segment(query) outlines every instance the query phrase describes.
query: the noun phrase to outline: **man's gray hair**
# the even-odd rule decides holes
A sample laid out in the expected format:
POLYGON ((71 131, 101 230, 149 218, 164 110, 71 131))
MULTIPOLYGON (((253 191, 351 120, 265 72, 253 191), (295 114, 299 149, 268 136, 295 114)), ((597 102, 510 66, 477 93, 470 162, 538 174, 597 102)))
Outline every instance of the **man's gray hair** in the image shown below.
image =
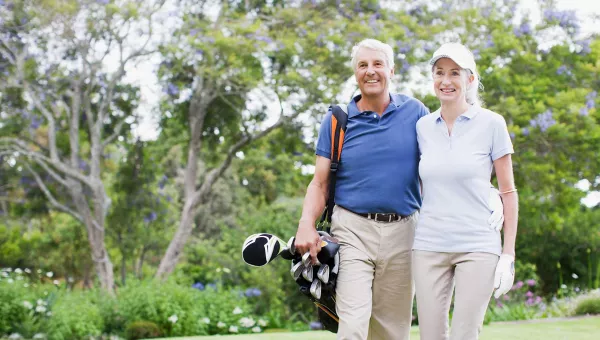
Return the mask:
POLYGON ((351 63, 353 70, 356 69, 357 63, 356 56, 359 50, 363 48, 369 49, 375 51, 382 52, 386 58, 387 66, 393 69, 394 67, 394 54, 393 50, 391 46, 378 40, 374 39, 365 39, 356 44, 352 49, 351 58, 351 63))

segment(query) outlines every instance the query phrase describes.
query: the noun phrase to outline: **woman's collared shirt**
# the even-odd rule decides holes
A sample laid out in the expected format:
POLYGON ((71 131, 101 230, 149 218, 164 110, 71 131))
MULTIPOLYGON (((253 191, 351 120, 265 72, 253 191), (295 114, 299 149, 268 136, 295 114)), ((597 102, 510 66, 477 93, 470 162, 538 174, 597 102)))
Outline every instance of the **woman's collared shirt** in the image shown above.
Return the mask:
POLYGON ((423 184, 423 200, 420 217, 417 226, 413 249, 442 252, 486 252, 501 255, 501 243, 500 232, 491 229, 487 221, 491 213, 488 203, 491 187, 491 175, 494 161, 499 158, 514 151, 504 118, 498 114, 478 106, 471 106, 468 111, 457 118, 450 135, 439 110, 420 119, 417 124, 417 135, 421 157, 419 167, 419 174, 423 184))

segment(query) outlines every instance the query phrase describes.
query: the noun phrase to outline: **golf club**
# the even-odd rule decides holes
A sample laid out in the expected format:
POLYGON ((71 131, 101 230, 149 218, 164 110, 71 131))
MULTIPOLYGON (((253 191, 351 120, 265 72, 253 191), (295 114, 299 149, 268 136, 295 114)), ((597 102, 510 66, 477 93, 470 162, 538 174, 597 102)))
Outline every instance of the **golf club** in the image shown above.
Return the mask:
POLYGON ((263 266, 274 260, 277 256, 281 255, 282 258, 289 260, 293 259, 294 255, 289 250, 288 246, 289 242, 294 243, 293 236, 287 244, 280 238, 274 235, 266 233, 261 233, 259 234, 254 234, 248 237, 244 242, 242 249, 242 259, 249 265, 257 267, 263 266))
POLYGON ((319 280, 326 284, 327 283, 329 282, 329 265, 325 264, 322 264, 319 268, 318 273, 317 271, 317 276, 319 280))

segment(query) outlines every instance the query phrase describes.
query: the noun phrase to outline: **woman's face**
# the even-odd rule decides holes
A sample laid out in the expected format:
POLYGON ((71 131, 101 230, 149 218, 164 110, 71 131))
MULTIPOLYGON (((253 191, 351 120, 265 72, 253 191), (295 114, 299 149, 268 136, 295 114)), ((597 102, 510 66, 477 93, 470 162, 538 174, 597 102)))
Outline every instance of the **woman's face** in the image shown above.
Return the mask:
POLYGON ((474 80, 474 76, 467 71, 463 69, 451 59, 447 58, 441 58, 434 64, 433 71, 434 89, 437 97, 441 103, 455 103, 466 102, 466 95, 469 84, 474 80))

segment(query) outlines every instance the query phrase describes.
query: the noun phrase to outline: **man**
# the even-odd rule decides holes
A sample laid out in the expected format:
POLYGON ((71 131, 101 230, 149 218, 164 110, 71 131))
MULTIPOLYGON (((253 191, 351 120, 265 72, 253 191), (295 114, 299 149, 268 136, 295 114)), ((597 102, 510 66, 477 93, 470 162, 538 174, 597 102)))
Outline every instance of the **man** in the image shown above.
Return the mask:
MULTIPOLYGON (((411 254, 417 217, 421 204, 418 170, 420 156, 416 136, 416 122, 428 113, 428 109, 418 100, 399 94, 390 94, 389 85, 394 72, 393 49, 388 45, 374 39, 365 39, 352 49, 352 65, 360 93, 348 104, 348 120, 340 165, 338 169, 331 232, 340 242, 340 265, 336 290, 336 309, 339 319, 338 339, 363 340, 409 339, 414 291, 411 264, 411 254)), ((317 144, 315 174, 308 187, 296 236, 295 246, 300 255, 309 252, 314 263, 320 247, 319 236, 315 228, 315 221, 323 212, 328 196, 331 148, 331 111, 322 121, 317 144)), ((498 198, 499 207, 489 220, 492 227, 502 226, 501 202, 498 198)))
MULTIPOLYGON (((418 174, 419 153, 416 136, 416 121, 428 113, 427 108, 418 100, 399 94, 390 95, 389 85, 394 72, 392 47, 377 40, 367 39, 354 46, 352 53, 352 68, 361 93, 348 104, 348 120, 340 166, 337 175, 335 202, 331 232, 340 242, 340 269, 337 280, 336 297, 336 309, 340 319, 338 339, 408 339, 412 317, 413 285, 411 271, 411 252, 416 221, 421 202, 418 174)), ((296 237, 296 249, 302 253, 309 251, 313 260, 319 250, 319 236, 315 229, 315 221, 322 212, 326 203, 330 171, 331 133, 331 111, 325 117, 321 126, 316 151, 317 157, 314 177, 308 187, 296 237)))

